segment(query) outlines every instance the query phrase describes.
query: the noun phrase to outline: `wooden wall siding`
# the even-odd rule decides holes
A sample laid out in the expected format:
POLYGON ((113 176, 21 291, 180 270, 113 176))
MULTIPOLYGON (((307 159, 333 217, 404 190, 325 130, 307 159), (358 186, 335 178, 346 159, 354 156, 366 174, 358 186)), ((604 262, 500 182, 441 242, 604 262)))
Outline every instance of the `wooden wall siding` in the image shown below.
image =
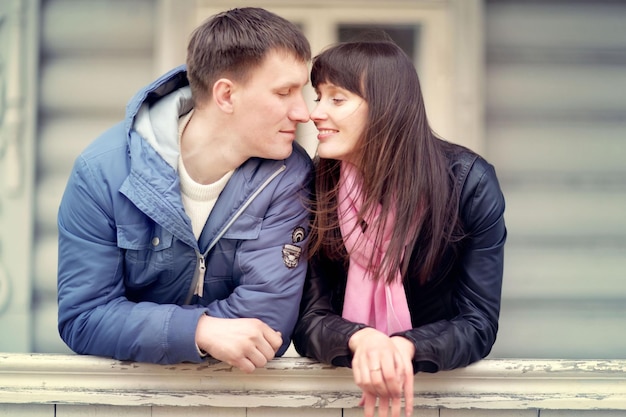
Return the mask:
POLYGON ((35 164, 34 160, 36 127, 38 19, 38 3, 34 0, 2 0, 0 4, 0 324, 1 346, 10 351, 24 351, 31 346, 31 331, 30 308, 33 228, 31 215, 33 204, 35 164))
POLYGON ((626 3, 614 1, 557 1, 487 0, 485 8, 486 70, 486 156, 496 167, 507 201, 506 217, 509 233, 505 264, 505 276, 500 334, 490 357, 601 358, 623 358, 626 351, 626 263, 626 109, 626 9, 626 3))
POLYGON ((156 2, 152 0, 108 1, 77 2, 70 0, 46 0, 41 2, 41 48, 39 110, 39 133, 37 151, 38 174, 36 187, 34 269, 33 321, 34 325, 34 345, 31 349, 36 352, 66 352, 67 349, 58 336, 56 322, 57 315, 56 300, 57 243, 56 214, 63 190, 74 160, 83 148, 105 129, 121 119, 127 102, 137 89, 151 81, 153 77, 153 66, 156 2))
MULTIPOLYGON (((351 370, 323 365, 304 358, 278 358, 251 374, 245 374, 221 362, 211 361, 201 364, 184 364, 169 366, 117 361, 104 358, 70 355, 0 354, 0 416, 129 416, 200 416, 239 417, 324 416, 343 417, 363 415, 358 406, 360 392, 353 382, 351 370), (19 414, 20 410, 34 410, 29 414, 19 414)), ((415 415, 425 417, 532 417, 559 416, 559 410, 569 410, 567 416, 609 417, 626 414, 626 361, 500 360, 484 360, 466 368, 434 374, 418 374, 415 378, 415 415)))

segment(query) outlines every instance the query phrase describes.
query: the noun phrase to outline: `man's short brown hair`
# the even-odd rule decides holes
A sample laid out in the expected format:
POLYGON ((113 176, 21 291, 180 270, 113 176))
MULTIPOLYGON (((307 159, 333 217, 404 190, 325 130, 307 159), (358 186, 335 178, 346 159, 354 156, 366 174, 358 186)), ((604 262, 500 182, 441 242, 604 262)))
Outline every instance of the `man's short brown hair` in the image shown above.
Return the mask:
POLYGON ((311 57, 310 45, 302 32, 296 25, 281 17, 262 8, 246 7, 237 8, 222 12, 209 18, 192 32, 187 51, 187 71, 194 102, 198 105, 211 96, 213 84, 221 77, 228 77, 237 81, 245 82, 251 70, 259 66, 270 51, 280 51, 293 54, 295 58, 308 62, 311 57))

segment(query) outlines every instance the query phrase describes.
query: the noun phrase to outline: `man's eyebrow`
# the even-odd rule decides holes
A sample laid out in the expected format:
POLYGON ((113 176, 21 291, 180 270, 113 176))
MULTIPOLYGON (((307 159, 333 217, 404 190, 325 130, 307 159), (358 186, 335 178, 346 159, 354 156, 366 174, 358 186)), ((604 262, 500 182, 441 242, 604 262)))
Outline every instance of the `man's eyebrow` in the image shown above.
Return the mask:
POLYGON ((289 88, 299 88, 303 86, 305 86, 309 84, 309 80, 307 78, 307 81, 303 84, 293 81, 295 82, 286 82, 286 83, 282 85, 282 88, 288 87, 289 88))

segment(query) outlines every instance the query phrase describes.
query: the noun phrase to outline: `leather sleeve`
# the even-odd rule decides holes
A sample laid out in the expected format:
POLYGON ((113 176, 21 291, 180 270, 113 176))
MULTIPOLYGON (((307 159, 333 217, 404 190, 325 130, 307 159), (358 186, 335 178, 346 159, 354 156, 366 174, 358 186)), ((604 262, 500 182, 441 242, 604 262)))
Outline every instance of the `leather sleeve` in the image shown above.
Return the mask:
MULTIPOLYGON (((351 366, 352 354, 348 346, 348 340, 355 332, 367 326, 351 322, 342 318, 332 300, 334 293, 331 288, 333 284, 332 277, 342 273, 340 266, 319 258, 315 258, 310 261, 300 310, 300 316, 293 335, 294 346, 300 355, 310 357, 324 363, 332 364, 336 366, 351 366)), ((338 296, 343 297, 343 292, 338 296)))
POLYGON ((451 298, 452 307, 456 310, 456 315, 450 319, 435 321, 398 334, 406 337, 414 343, 416 351, 413 363, 415 372, 434 372, 466 366, 487 356, 496 339, 500 306, 503 269, 504 246, 507 233, 504 221, 505 202, 493 167, 479 157, 471 168, 461 192, 461 215, 467 236, 461 253, 454 270, 457 276, 449 278, 455 281, 456 285, 451 298))

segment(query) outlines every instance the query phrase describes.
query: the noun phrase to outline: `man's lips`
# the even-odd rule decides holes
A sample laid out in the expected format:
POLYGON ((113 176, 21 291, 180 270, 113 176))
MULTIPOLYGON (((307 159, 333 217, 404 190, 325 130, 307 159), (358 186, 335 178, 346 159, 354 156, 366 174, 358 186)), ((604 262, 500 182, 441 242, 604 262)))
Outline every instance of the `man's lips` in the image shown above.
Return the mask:
POLYGON ((283 134, 288 135, 293 139, 295 139, 296 134, 296 130, 294 129, 291 129, 287 130, 280 130, 279 132, 283 134))

